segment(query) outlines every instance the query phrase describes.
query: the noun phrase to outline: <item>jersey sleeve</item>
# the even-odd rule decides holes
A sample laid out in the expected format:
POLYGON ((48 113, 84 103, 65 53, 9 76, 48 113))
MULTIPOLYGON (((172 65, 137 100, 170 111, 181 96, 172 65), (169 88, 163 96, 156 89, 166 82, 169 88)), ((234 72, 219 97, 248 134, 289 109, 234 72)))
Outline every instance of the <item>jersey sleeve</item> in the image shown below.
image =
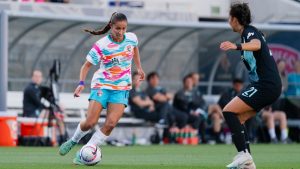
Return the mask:
POLYGON ((138 38, 137 37, 134 33, 128 32, 127 35, 128 39, 131 41, 133 46, 136 47, 138 46, 138 38))
POLYGON ((146 93, 152 100, 154 96, 157 92, 158 94, 158 92, 156 89, 152 88, 147 88, 146 93))
POLYGON ((95 43, 91 50, 89 52, 87 56, 86 57, 87 60, 94 65, 97 65, 101 60, 102 55, 103 57, 102 51, 97 43, 95 43))
POLYGON ((261 36, 259 32, 253 28, 251 27, 247 27, 244 32, 243 38, 244 38, 246 43, 249 42, 254 39, 260 39, 260 35, 261 36))

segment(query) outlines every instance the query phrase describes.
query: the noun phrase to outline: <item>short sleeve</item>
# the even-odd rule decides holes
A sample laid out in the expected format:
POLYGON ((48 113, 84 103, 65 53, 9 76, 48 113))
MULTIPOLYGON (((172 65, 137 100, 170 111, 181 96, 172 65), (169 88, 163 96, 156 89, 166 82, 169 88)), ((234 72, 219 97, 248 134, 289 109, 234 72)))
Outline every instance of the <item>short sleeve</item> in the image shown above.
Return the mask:
POLYGON ((134 33, 128 32, 126 36, 127 36, 127 37, 132 43, 132 44, 134 47, 138 46, 138 39, 136 35, 134 33))
POLYGON ((97 44, 94 44, 93 48, 91 49, 86 57, 87 60, 94 65, 97 65, 100 61, 103 54, 102 55, 102 50, 100 48, 97 44))
POLYGON ((153 97, 157 92, 158 94, 158 91, 151 87, 150 87, 146 90, 147 96, 148 94, 150 98, 153 99, 153 97))
POLYGON ((249 42, 254 39, 260 39, 260 36, 261 38, 260 32, 259 32, 253 28, 251 27, 246 27, 244 32, 243 37, 245 41, 245 42, 249 42))

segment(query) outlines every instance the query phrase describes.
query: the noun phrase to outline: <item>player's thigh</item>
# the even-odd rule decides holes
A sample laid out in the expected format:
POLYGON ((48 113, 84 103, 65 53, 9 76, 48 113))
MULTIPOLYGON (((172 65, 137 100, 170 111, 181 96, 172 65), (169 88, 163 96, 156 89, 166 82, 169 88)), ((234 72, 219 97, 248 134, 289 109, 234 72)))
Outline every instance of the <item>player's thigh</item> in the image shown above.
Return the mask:
POLYGON ((253 111, 255 110, 251 107, 238 97, 234 97, 224 108, 223 111, 230 112, 232 112, 236 114, 241 114, 247 112, 253 111))
POLYGON ((122 116, 124 112, 125 108, 125 105, 124 104, 116 103, 108 103, 108 105, 106 119, 105 123, 108 124, 106 123, 110 124, 114 124, 117 123, 122 116))
POLYGON ((100 116, 102 109, 103 109, 101 104, 98 102, 94 100, 90 100, 88 108, 86 120, 88 121, 92 121, 91 122, 95 121, 97 122, 100 116))

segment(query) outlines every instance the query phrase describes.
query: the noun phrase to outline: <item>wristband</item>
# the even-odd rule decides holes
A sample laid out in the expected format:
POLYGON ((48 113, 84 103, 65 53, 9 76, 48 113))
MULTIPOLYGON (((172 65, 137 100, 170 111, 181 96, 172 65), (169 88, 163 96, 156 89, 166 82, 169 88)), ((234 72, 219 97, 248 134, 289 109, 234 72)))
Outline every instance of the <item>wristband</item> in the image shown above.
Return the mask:
POLYGON ((84 86, 84 81, 80 81, 78 85, 84 86))
POLYGON ((236 44, 237 47, 236 50, 242 50, 242 45, 240 44, 236 44))

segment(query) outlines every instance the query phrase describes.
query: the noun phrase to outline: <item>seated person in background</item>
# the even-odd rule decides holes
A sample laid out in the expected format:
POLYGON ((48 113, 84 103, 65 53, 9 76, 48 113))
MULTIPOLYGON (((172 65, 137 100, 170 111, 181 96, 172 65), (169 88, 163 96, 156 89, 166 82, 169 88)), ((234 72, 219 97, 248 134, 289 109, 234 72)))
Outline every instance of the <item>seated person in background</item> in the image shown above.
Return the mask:
POLYGON ((143 120, 154 122, 159 122, 159 120, 165 120, 164 118, 164 114, 160 113, 155 111, 154 103, 145 92, 141 90, 140 86, 141 86, 142 81, 139 80, 139 76, 141 76, 136 72, 135 72, 132 77, 133 87, 129 94, 129 104, 132 111, 135 117, 138 118, 145 119, 143 120))
MULTIPOLYGON (((200 104, 201 103, 202 110, 205 110, 205 112, 208 112, 208 118, 212 121, 213 129, 213 135, 216 142, 217 143, 223 143, 220 138, 220 135, 222 127, 223 118, 222 114, 222 110, 218 104, 214 104, 208 105, 207 104, 204 99, 202 94, 199 89, 200 77, 199 73, 193 72, 188 75, 191 76, 193 80, 193 85, 195 96, 198 100, 197 102, 200 104)), ((200 126, 200 133, 205 139, 205 134, 203 130, 201 132, 201 128, 205 128, 206 123, 200 124, 205 126, 200 126)))
POLYGON ((275 122, 278 121, 280 126, 281 134, 281 142, 285 144, 288 143, 289 143, 287 127, 287 120, 285 112, 274 109, 276 104, 278 104, 279 99, 272 106, 266 107, 266 108, 262 110, 262 117, 263 119, 266 123, 268 130, 269 136, 270 134, 271 143, 276 143, 278 142, 275 131, 275 122))
MULTIPOLYGON (((205 135, 205 124, 204 126, 202 123, 205 123, 206 117, 205 119, 206 114, 204 109, 203 111, 203 106, 205 106, 205 104, 203 98, 199 98, 194 90, 193 85, 193 81, 192 76, 188 75, 183 78, 183 88, 178 91, 175 95, 173 103, 173 106, 177 109, 182 111, 186 113, 188 117, 188 124, 190 124, 192 128, 197 129, 199 129, 199 127, 204 127, 199 131, 204 131, 203 135, 205 135)), ((206 142, 205 136, 201 140, 206 142)))
POLYGON ((295 72, 293 73, 288 74, 288 87, 286 95, 289 96, 295 96, 300 97, 300 62, 299 60, 294 63, 295 65, 295 72))
POLYGON ((48 119, 50 115, 51 120, 53 117, 56 121, 59 128, 59 134, 60 132, 59 140, 59 144, 63 143, 65 141, 66 137, 65 126, 63 120, 62 114, 56 112, 61 111, 59 107, 57 105, 55 108, 57 111, 54 110, 54 107, 51 107, 51 103, 47 101, 42 102, 41 100, 45 100, 44 98, 42 99, 42 89, 47 89, 47 87, 41 87, 41 84, 43 80, 42 72, 38 70, 34 70, 31 78, 32 82, 28 84, 26 88, 24 89, 23 100, 23 117, 39 118, 48 119), (44 103, 48 103, 49 105, 48 106, 44 105, 44 103), (50 108, 53 113, 50 113, 50 108))
POLYGON ((147 78, 148 86, 146 90, 146 92, 150 98, 154 101, 155 105, 155 111, 165 115, 168 120, 167 122, 170 126, 174 126, 175 124, 178 128, 182 128, 185 127, 187 123, 188 117, 185 112, 183 112, 172 107, 169 101, 173 99, 172 94, 168 93, 165 89, 159 86, 159 77, 158 73, 154 72, 152 72, 148 74, 147 78))

